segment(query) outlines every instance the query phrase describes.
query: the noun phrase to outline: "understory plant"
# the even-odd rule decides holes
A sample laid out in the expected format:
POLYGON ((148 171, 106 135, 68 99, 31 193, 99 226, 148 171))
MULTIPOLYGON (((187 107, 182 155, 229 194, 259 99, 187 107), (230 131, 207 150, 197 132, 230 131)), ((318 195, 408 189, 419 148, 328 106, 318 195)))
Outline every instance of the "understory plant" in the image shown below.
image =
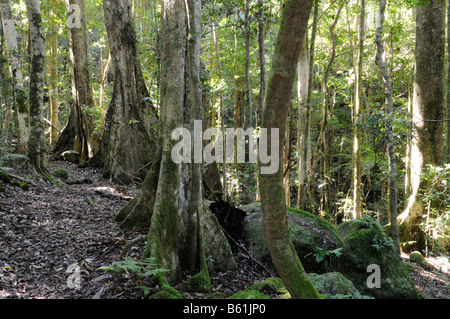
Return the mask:
MULTIPOLYGON (((114 277, 120 279, 127 277, 131 278, 135 280, 137 284, 144 279, 152 279, 164 274, 168 270, 158 267, 155 257, 151 257, 140 260, 135 260, 131 257, 127 257, 123 260, 117 261, 112 262, 112 264, 107 266, 97 268, 111 274, 114 277)), ((143 290, 146 295, 149 293, 150 289, 145 286, 138 286, 143 290)))
POLYGON ((429 253, 429 251, 434 252, 440 250, 438 238, 442 238, 445 239, 449 237, 450 215, 450 190, 449 186, 450 180, 450 164, 446 164, 442 166, 438 166, 428 165, 421 176, 422 182, 424 186, 419 194, 424 204, 426 215, 422 220, 420 224, 421 229, 425 235, 426 243, 426 252, 429 253))

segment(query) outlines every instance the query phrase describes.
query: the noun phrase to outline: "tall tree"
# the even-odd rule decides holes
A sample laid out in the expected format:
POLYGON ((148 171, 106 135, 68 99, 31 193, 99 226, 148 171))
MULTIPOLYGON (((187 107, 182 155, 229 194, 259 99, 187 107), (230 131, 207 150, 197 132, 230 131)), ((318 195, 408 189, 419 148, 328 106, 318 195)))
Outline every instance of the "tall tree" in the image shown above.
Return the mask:
POLYGON ((256 123, 255 127, 261 124, 261 118, 264 107, 265 98, 266 92, 266 68, 265 45, 266 25, 264 15, 265 10, 264 9, 264 5, 263 0, 258 0, 259 11, 258 12, 258 43, 260 71, 260 88, 258 106, 256 119, 256 123))
POLYGON ((392 126, 394 113, 393 98, 393 91, 390 73, 385 62, 385 53, 383 41, 383 27, 385 18, 386 0, 380 0, 380 5, 377 18, 376 33, 376 38, 377 52, 375 61, 381 72, 384 81, 385 89, 385 97, 387 120, 386 134, 387 138, 388 146, 389 176, 389 210, 391 227, 390 228, 390 233, 398 253, 400 252, 397 219, 397 185, 396 181, 397 175, 395 150, 394 145, 393 127, 392 126))
POLYGON ((29 22, 29 28, 32 52, 31 61, 29 95, 28 99, 29 103, 30 125, 31 129, 27 147, 28 155, 31 165, 37 173, 41 173, 45 171, 44 161, 45 153, 43 114, 43 100, 45 72, 46 48, 46 42, 42 22, 42 18, 39 0, 26 0, 27 14, 29 22))
POLYGON ((145 177, 153 160, 156 139, 157 113, 150 100, 142 72, 137 49, 137 41, 132 13, 132 6, 130 0, 112 0, 103 2, 105 23, 108 35, 114 83, 112 96, 106 117, 106 121, 101 143, 98 151, 90 162, 94 165, 102 167, 104 176, 116 182, 128 184, 136 180, 142 181, 145 177))
POLYGON ((81 161, 87 160, 93 156, 94 150, 92 143, 93 125, 93 119, 89 112, 94 106, 91 65, 89 43, 89 37, 87 25, 86 8, 85 0, 66 0, 69 18, 73 15, 78 15, 75 21, 68 22, 69 32, 69 45, 71 65, 72 87, 72 98, 73 100, 67 125, 64 128, 55 147, 55 152, 60 153, 69 150, 75 150, 79 152, 81 161))
POLYGON ((197 135, 203 128, 197 126, 202 117, 202 98, 200 80, 201 4, 201 0, 166 0, 162 2, 161 27, 161 122, 157 155, 157 159, 150 170, 138 195, 118 213, 117 219, 122 221, 122 226, 133 227, 139 219, 141 227, 149 227, 147 244, 142 258, 154 257, 160 266, 170 270, 167 279, 171 282, 177 282, 181 277, 182 270, 198 273, 207 288, 209 284, 209 275, 206 267, 205 252, 225 267, 233 267, 230 263, 233 259, 225 240, 216 239, 224 237, 222 231, 214 226, 214 218, 211 212, 203 203, 202 176, 202 164, 196 161, 198 154, 193 150, 187 154, 189 161, 178 161, 172 157, 172 151, 178 142, 172 138, 173 132, 188 132, 194 142, 202 142, 202 136, 197 135), (209 233, 207 229, 214 229, 209 233))
MULTIPOLYGON (((252 121, 253 109, 251 84, 250 65, 251 36, 250 27, 250 7, 249 0, 245 0, 244 18, 245 46, 246 53, 245 64, 246 97, 245 124, 245 129, 252 127, 252 121)), ((245 166, 245 177, 243 181, 247 187, 244 189, 245 199, 248 203, 254 201, 254 164, 247 162, 245 166)), ((249 140, 246 145, 250 145, 249 140)), ((249 138, 251 139, 252 137, 247 137, 247 141, 249 138)))
MULTIPOLYGON (((446 118, 450 120, 450 60, 448 57, 447 60, 447 78, 446 107, 446 118)), ((450 56, 450 31, 449 33, 450 27, 450 0, 447 3, 447 56, 450 56)), ((446 163, 450 163, 450 121, 448 120, 447 119, 446 131, 447 129, 446 136, 447 147, 446 150, 446 157, 445 161, 446 163)))
POLYGON ((297 151, 298 173, 297 207, 300 209, 307 210, 309 205, 307 205, 307 191, 308 161, 309 161, 307 149, 309 145, 310 128, 309 121, 307 121, 307 102, 309 78, 308 40, 308 36, 306 34, 302 49, 300 53, 298 65, 298 76, 297 93, 298 107, 297 130, 297 151))
POLYGON ((1 18, 2 22, 4 36, 6 40, 6 45, 10 62, 11 77, 14 79, 13 89, 18 119, 19 133, 20 138, 19 145, 19 151, 25 154, 27 153, 27 145, 30 132, 29 112, 26 91, 23 82, 23 76, 19 61, 19 49, 17 41, 17 34, 11 11, 10 0, 1 0, 0 3, 1 18))
POLYGON ((322 159, 323 163, 323 185, 322 189, 324 192, 324 196, 323 201, 327 210, 329 205, 328 194, 330 190, 330 184, 331 178, 328 177, 331 153, 327 137, 327 134, 330 134, 330 127, 329 123, 331 122, 332 114, 332 105, 331 105, 328 81, 332 66, 336 58, 336 47, 335 42, 336 42, 334 30, 338 22, 340 14, 344 5, 342 3, 337 9, 333 23, 330 25, 329 30, 331 41, 331 53, 330 58, 326 66, 324 73, 322 85, 322 110, 323 116, 317 144, 314 154, 311 169, 311 175, 315 175, 320 156, 320 150, 322 149, 324 155, 322 159))
POLYGON ((353 176, 352 180, 353 194, 353 218, 358 219, 362 217, 362 192, 361 177, 362 173, 361 166, 361 131, 359 126, 362 121, 363 108, 362 97, 362 76, 363 60, 364 48, 365 26, 365 0, 361 0, 360 5, 359 28, 359 36, 358 53, 356 66, 357 70, 356 71, 355 94, 353 116, 353 158, 353 176))
POLYGON ((308 211, 311 209, 311 199, 310 197, 313 193, 314 186, 312 173, 311 170, 311 128, 312 92, 314 73, 315 47, 317 29, 319 5, 319 0, 314 0, 314 10, 309 53, 309 65, 308 84, 306 105, 305 128, 304 140, 306 144, 302 155, 304 160, 302 166, 306 169, 305 174, 305 179, 303 188, 299 185, 299 196, 303 196, 304 202, 299 198, 299 206, 308 211))
POLYGON ((304 41, 313 0, 288 0, 284 4, 278 37, 275 46, 273 58, 273 73, 269 81, 265 106, 262 119, 262 128, 266 128, 268 132, 279 130, 278 140, 274 141, 274 147, 279 149, 272 149, 272 137, 270 133, 267 139, 267 145, 268 153, 274 154, 278 153, 278 171, 273 174, 262 174, 265 165, 260 164, 260 186, 264 235, 270 255, 279 275, 293 298, 320 298, 319 294, 308 278, 290 239, 287 217, 287 210, 284 196, 283 181, 283 154, 282 149, 290 100, 300 51, 304 41))
POLYGON ((444 107, 445 85, 445 32, 446 4, 445 0, 431 0, 427 4, 417 7, 416 24, 415 65, 414 94, 412 126, 413 138, 411 148, 411 195, 408 200, 408 207, 399 215, 399 228, 402 241, 416 241, 418 248, 423 248, 423 237, 418 226, 419 219, 424 213, 424 205, 420 198, 420 190, 424 187, 424 183, 421 179, 422 172, 427 165, 443 165, 443 122, 445 111, 444 107))
POLYGON ((49 99, 50 119, 51 123, 50 134, 50 144, 55 145, 59 136, 59 130, 60 126, 59 117, 58 94, 58 33, 56 20, 56 6, 57 4, 55 0, 52 0, 51 4, 52 6, 51 12, 50 27, 50 56, 48 65, 50 78, 48 83, 49 87, 49 99))

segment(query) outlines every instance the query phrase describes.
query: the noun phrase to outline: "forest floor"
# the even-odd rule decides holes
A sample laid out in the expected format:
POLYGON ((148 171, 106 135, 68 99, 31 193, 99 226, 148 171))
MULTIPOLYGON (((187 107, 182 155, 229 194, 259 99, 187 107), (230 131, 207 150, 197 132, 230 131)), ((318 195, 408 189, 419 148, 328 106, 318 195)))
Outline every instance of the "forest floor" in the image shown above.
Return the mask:
MULTIPOLYGON (((0 299, 139 299, 145 297, 144 290, 138 287, 146 284, 129 275, 118 280, 98 267, 111 265, 115 261, 121 260, 120 256, 127 242, 146 234, 137 232, 122 231, 114 221, 114 216, 137 192, 137 188, 118 186, 103 178, 97 169, 89 168, 78 169, 77 165, 62 161, 49 161, 47 167, 50 172, 58 168, 67 169, 70 178, 65 182, 60 182, 61 186, 54 186, 38 176, 34 176, 25 171, 17 170, 12 171, 16 176, 25 174, 30 178, 28 191, 6 184, 6 193, 0 193, 0 299), (80 282, 74 281, 74 268, 80 269, 80 282)), ((211 275, 213 290, 223 292, 220 298, 224 298, 270 276, 264 270, 241 252, 236 252, 239 270, 211 275)), ((444 259, 428 259, 438 269, 430 270, 411 264, 411 276, 419 290, 426 296, 433 299, 450 299, 450 276, 448 267, 446 271, 438 271, 439 265, 444 259)), ((138 260, 146 243, 140 243, 129 250, 129 256, 138 260)), ((202 294, 184 294, 184 296, 199 299, 212 297, 202 294)), ((407 255, 403 255, 404 260, 409 263, 407 255)), ((445 257, 446 268, 449 260, 445 257)))

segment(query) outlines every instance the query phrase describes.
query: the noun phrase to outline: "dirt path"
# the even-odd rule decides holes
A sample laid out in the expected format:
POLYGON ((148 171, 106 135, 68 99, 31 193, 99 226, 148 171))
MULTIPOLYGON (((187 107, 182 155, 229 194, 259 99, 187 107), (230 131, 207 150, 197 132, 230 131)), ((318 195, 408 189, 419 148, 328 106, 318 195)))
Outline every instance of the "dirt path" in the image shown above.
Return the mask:
POLYGON ((136 234, 122 232, 113 220, 115 214, 136 192, 123 187, 113 186, 109 181, 102 179, 95 169, 77 169, 75 165, 65 162, 49 162, 48 167, 49 171, 59 168, 64 168, 70 173, 67 183, 61 182, 61 187, 54 186, 36 176, 32 177, 32 181, 29 190, 25 191, 8 185, 5 194, 0 195, 0 298, 91 298, 102 288, 105 281, 105 272, 96 269, 117 260, 126 240, 133 239, 136 234), (76 281, 76 270, 80 271, 80 284, 76 281))

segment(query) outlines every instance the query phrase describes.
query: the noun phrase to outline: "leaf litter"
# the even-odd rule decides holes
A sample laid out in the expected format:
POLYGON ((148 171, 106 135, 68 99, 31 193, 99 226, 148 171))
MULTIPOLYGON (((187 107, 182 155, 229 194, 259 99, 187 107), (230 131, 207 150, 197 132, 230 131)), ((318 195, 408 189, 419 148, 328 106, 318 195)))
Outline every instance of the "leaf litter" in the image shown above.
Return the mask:
MULTIPOLYGON (((132 278, 123 278, 119 280, 99 268, 120 260, 120 256, 127 242, 145 234, 141 232, 122 231, 114 220, 115 215, 137 192, 137 187, 127 187, 112 184, 109 180, 102 178, 100 170, 92 168, 77 169, 77 165, 62 161, 50 161, 47 167, 50 172, 58 168, 65 168, 70 175, 67 181, 58 180, 61 186, 54 186, 39 176, 33 176, 23 170, 14 171, 15 175, 23 175, 30 185, 27 191, 7 184, 5 193, 0 193, 0 299, 137 299, 146 298, 143 292, 132 278), (78 285, 71 284, 74 275, 78 275, 80 280, 78 285), (79 269, 79 274, 71 272, 71 269, 79 269)), ((211 280, 214 291, 220 291, 228 296, 272 275, 257 265, 240 250, 234 253, 239 265, 239 270, 211 274, 211 280)), ((411 274, 417 288, 428 298, 445 299, 449 298, 448 273, 429 271, 413 265, 416 269, 411 274)), ((142 242, 131 248, 128 256, 139 260, 146 242, 142 242)), ((210 298, 202 293, 184 293, 184 298, 210 298)), ((408 257, 402 256, 406 263, 408 257)))

